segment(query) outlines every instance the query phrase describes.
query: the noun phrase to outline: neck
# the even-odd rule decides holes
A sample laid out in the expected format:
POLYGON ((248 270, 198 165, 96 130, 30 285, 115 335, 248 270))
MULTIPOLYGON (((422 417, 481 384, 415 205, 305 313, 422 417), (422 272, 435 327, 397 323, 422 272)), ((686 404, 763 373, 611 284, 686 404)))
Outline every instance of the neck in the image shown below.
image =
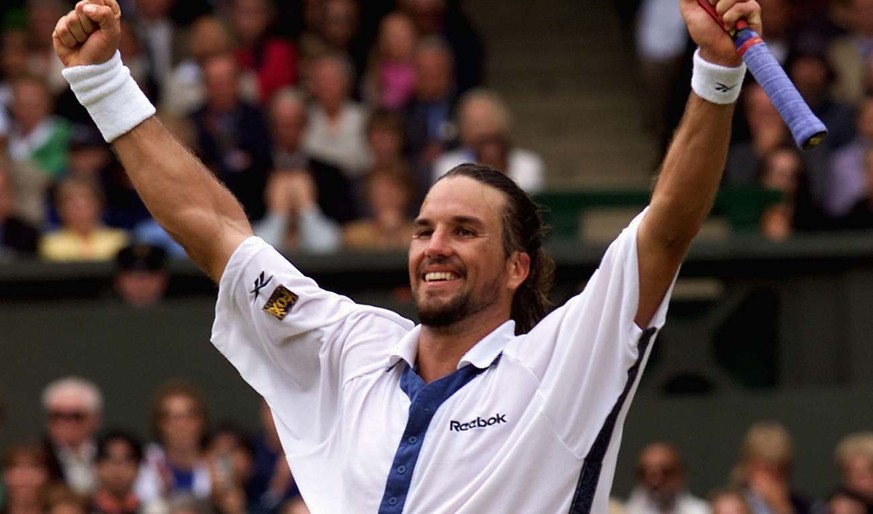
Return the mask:
POLYGON ((465 320, 447 327, 434 327, 423 325, 420 334, 416 361, 419 375, 425 383, 430 383, 448 375, 455 371, 461 359, 469 350, 506 320, 508 316, 503 321, 486 323, 475 320, 465 320))
POLYGON ((173 448, 167 447, 165 449, 167 460, 175 467, 183 469, 193 469, 199 459, 200 455, 196 449, 180 448, 173 448))

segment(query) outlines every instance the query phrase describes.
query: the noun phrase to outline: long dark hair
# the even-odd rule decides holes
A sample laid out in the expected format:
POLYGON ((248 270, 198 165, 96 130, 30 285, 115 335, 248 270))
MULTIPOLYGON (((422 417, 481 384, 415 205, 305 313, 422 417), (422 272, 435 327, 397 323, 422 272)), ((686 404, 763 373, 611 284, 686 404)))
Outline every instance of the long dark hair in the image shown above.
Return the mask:
POLYGON ((506 198, 506 207, 503 214, 503 240, 504 252, 507 257, 514 251, 524 251, 530 258, 530 268, 529 275, 516 291, 513 299, 510 316, 516 323, 516 334, 527 333, 544 317, 550 305, 548 294, 551 287, 554 274, 554 262, 542 246, 547 229, 542 217, 542 211, 525 192, 511 179, 501 172, 488 166, 473 164, 462 164, 447 172, 441 178, 460 176, 468 177, 502 192, 506 198))

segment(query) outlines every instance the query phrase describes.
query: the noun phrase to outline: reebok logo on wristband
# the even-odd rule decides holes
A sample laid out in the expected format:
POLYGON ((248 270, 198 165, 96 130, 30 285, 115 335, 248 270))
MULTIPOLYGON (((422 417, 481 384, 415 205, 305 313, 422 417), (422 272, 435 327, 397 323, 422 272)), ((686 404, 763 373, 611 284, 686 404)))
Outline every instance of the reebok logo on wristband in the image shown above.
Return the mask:
POLYGON ((716 104, 733 104, 737 99, 742 89, 738 86, 742 84, 746 71, 746 65, 742 64, 736 68, 722 66, 708 62, 699 56, 699 49, 695 52, 693 61, 694 65, 691 85, 694 92, 703 99, 716 104))

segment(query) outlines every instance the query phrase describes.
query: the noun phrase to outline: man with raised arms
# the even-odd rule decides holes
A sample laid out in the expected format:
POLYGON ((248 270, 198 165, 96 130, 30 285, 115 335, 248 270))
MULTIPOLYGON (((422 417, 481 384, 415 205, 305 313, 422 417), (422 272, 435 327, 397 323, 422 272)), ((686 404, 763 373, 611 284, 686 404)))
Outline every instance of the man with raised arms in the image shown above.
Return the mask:
MULTIPOLYGON (((615 239, 583 292, 545 316, 551 265, 542 248, 542 221, 532 201, 504 174, 483 166, 462 165, 446 174, 426 195, 409 250, 409 276, 420 324, 324 290, 256 236, 236 201, 193 156, 166 132, 118 57, 120 10, 115 0, 84 0, 58 22, 53 41, 68 81, 118 155, 152 214, 220 286, 212 342, 269 403, 286 453, 303 496, 314 513, 378 512, 382 513, 605 512, 625 416, 655 335, 664 322, 670 290, 686 251, 711 208, 725 160, 733 108, 745 71, 726 32, 693 0, 679 0, 689 32, 699 47, 687 110, 667 154, 649 206, 615 239)), ((712 0, 728 29, 743 17, 760 33, 760 6, 753 0, 712 0)))

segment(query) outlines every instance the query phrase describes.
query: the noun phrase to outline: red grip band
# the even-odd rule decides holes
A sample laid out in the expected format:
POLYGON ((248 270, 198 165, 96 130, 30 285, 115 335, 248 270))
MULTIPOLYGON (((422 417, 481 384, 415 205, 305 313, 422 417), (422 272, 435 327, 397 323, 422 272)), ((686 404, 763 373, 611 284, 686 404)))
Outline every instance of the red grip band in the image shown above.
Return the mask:
POLYGON ((756 36, 748 40, 739 47, 737 49, 738 54, 742 57, 750 48, 756 45, 764 42, 760 36, 756 36))

